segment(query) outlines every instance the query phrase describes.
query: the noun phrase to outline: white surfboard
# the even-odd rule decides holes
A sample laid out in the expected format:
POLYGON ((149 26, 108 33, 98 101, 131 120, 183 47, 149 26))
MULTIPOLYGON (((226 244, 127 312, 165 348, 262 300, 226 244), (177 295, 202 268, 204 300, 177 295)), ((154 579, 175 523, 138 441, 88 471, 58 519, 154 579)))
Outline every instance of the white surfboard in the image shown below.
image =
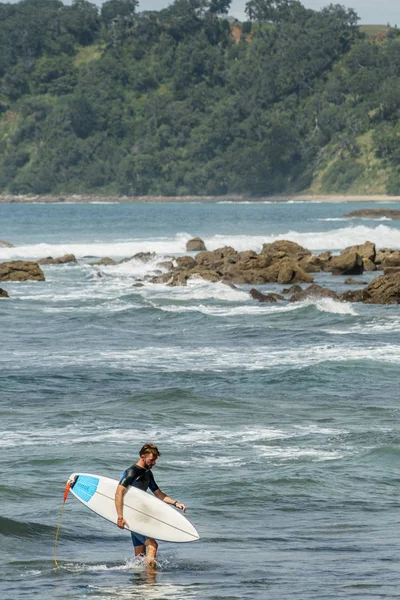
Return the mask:
MULTIPOLYGON (((171 506, 146 492, 134 487, 129 487, 124 496, 124 518, 129 525, 129 530, 154 539, 172 542, 188 542, 198 540, 200 536, 192 524, 186 517, 171 506)), ((119 482, 113 479, 92 474, 80 473, 73 473, 67 481, 72 482, 70 490, 75 497, 97 514, 116 525, 117 515, 115 504, 115 493, 119 482)))

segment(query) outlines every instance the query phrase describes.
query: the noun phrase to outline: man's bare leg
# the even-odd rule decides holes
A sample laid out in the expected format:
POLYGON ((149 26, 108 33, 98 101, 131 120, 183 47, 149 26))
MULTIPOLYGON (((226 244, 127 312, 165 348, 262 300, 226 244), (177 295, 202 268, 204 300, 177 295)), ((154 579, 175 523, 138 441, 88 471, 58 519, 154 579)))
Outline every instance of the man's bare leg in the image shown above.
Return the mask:
POLYGON ((156 566, 156 557, 158 546, 157 542, 153 538, 150 538, 146 539, 145 545, 147 549, 147 560, 148 566, 153 570, 156 566))
POLYGON ((139 545, 141 546, 136 546, 134 547, 135 557, 142 556, 146 556, 146 549, 145 545, 139 545))

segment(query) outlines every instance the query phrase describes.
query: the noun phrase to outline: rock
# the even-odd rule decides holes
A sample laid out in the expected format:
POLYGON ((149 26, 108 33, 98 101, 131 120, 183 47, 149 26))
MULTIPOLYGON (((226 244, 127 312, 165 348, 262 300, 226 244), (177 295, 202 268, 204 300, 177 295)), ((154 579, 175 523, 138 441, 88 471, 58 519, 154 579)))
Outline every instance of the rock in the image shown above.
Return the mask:
POLYGON ((190 273, 189 279, 194 279, 199 278, 203 279, 207 281, 214 282, 220 281, 221 277, 220 274, 214 271, 206 270, 195 270, 190 273))
POLYGON ((266 254, 272 257, 273 261, 274 260, 282 258, 289 257, 293 259, 299 260, 305 256, 312 254, 310 251, 304 248, 297 243, 285 240, 280 240, 272 243, 265 244, 264 243, 260 254, 266 254))
POLYGON ((363 290, 351 290, 343 293, 339 295, 339 297, 340 301, 349 302, 362 302, 363 300, 363 290))
POLYGON ((198 265, 195 259, 191 257, 185 256, 181 257, 177 257, 176 262, 177 268, 182 269, 192 269, 198 266, 198 265))
POLYGON ((374 262, 368 259, 363 259, 363 265, 364 271, 368 271, 371 272, 377 270, 377 267, 374 262))
POLYGON ((360 255, 364 261, 367 259, 373 262, 375 261, 376 253, 376 248, 374 243, 367 241, 363 244, 353 246, 345 248, 340 254, 343 255, 350 252, 354 252, 360 255))
POLYGON ((133 284, 132 287, 140 288, 145 286, 144 285, 144 284, 139 282, 137 282, 133 284))
POLYGON ((398 267, 388 267, 384 269, 384 274, 386 275, 395 273, 400 272, 400 266, 396 266, 398 267))
POLYGON ((197 252, 205 251, 207 250, 203 240, 201 238, 197 237, 188 241, 186 245, 186 251, 197 252))
POLYGON ((346 292, 340 295, 340 299, 343 300, 353 302, 363 302, 367 304, 400 304, 400 272, 394 272, 394 273, 382 275, 372 280, 366 287, 361 290, 358 290, 346 292))
POLYGON ((0 240, 0 247, 2 247, 11 248, 15 246, 11 243, 3 240, 0 240))
POLYGON ((252 288, 249 292, 252 298, 259 301, 259 302, 270 303, 275 303, 279 300, 283 300, 284 299, 282 295, 271 293, 265 294, 261 293, 258 289, 252 288))
POLYGON ((307 282, 311 283, 314 279, 311 275, 305 272, 298 264, 287 259, 279 262, 279 271, 277 281, 280 284, 284 284, 302 282, 307 282))
POLYGON ((364 269, 363 264, 363 260, 361 256, 356 252, 352 251, 348 251, 337 256, 334 256, 331 260, 329 269, 333 275, 357 275, 362 274, 364 269))
POLYGON ((132 260, 136 260, 141 261, 145 263, 149 262, 155 258, 157 253, 153 252, 140 252, 138 253, 137 253, 131 257, 128 257, 123 259, 118 263, 120 264, 131 261, 132 260))
POLYGON ((352 278, 347 278, 344 282, 345 284, 350 285, 365 285, 368 283, 363 281, 358 281, 352 278))
POLYGON ((0 289, 0 298, 9 298, 9 295, 7 291, 1 288, 0 289))
POLYGON ((341 218, 381 218, 400 219, 400 210, 394 209, 388 209, 375 208, 371 209, 362 209, 356 210, 342 216, 341 218))
POLYGON ((295 294, 303 291, 300 285, 295 284, 288 288, 284 288, 282 291, 283 294, 295 294))
POLYGON ((331 298, 337 300, 339 296, 331 290, 322 287, 316 284, 314 284, 303 290, 293 295, 289 300, 291 302, 304 301, 302 300, 310 299, 331 298))
POLYGON ((224 247, 218 249, 214 251, 208 251, 200 252, 195 256, 195 260, 197 264, 205 268, 212 268, 216 270, 221 267, 230 260, 231 262, 238 254, 238 252, 231 247, 224 247))
POLYGON ((312 273, 319 272, 324 270, 327 262, 330 261, 324 261, 320 259, 317 255, 307 255, 299 260, 298 264, 305 272, 312 273))
POLYGON ((172 270, 174 266, 172 261, 162 261, 158 263, 155 265, 161 269, 167 269, 168 271, 172 270))
POLYGON ((396 250, 392 251, 389 255, 388 253, 381 264, 383 267, 385 269, 389 267, 400 267, 400 251, 396 250))
POLYGON ((57 258, 50 257, 42 258, 38 260, 38 264, 45 265, 53 265, 60 264, 73 263, 77 263, 76 257, 72 254, 67 254, 57 258))
POLYGON ((9 262, 0 263, 0 281, 25 281, 29 280, 40 281, 45 281, 45 277, 40 267, 37 262, 25 261, 11 261, 9 262))
POLYGON ((93 266, 95 265, 98 266, 98 265, 103 266, 110 266, 118 264, 118 262, 113 259, 108 257, 104 257, 97 261, 89 264, 93 266))
POLYGON ((372 280, 368 286, 362 290, 363 294, 363 301, 368 304, 400 304, 400 272, 395 272, 397 273, 385 274, 380 276, 372 280))

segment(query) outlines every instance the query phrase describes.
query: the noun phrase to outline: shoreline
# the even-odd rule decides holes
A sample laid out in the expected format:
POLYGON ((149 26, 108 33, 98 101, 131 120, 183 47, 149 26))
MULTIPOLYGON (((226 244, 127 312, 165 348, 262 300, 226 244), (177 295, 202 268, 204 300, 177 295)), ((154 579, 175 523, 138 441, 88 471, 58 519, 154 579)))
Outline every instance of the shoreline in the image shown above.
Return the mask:
POLYGON ((338 203, 364 202, 391 203, 400 202, 400 196, 374 195, 365 196, 361 195, 300 195, 286 196, 252 197, 238 195, 216 196, 183 196, 179 197, 151 196, 103 196, 79 194, 73 195, 46 195, 26 196, 0 195, 0 204, 7 204, 16 203, 20 204, 37 203, 52 203, 56 204, 83 203, 180 203, 191 203, 195 202, 204 203, 287 203, 293 202, 338 203))

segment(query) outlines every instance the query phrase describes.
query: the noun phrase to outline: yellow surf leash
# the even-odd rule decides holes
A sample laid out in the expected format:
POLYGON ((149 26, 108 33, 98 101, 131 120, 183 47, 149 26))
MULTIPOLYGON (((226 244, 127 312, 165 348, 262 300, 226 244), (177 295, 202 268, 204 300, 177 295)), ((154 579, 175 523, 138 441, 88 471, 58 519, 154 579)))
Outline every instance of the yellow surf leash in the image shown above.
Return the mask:
POLYGON ((56 547, 57 545, 62 518, 69 490, 73 482, 72 481, 68 481, 65 488, 64 493, 63 502, 56 532, 55 540, 54 545, 54 562, 58 569, 60 567, 57 561, 56 554, 56 547))

